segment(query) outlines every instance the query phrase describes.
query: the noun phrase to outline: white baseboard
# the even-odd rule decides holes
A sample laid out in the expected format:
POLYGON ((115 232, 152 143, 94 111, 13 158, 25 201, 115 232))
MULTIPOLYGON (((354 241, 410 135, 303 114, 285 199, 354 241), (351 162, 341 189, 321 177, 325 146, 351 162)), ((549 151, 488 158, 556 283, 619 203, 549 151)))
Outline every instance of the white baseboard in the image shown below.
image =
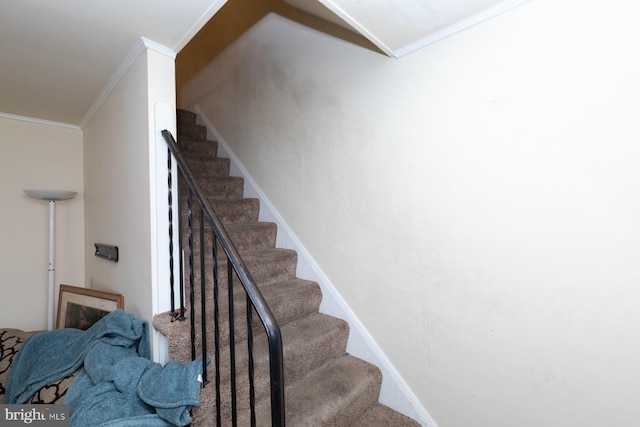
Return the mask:
POLYGON ((278 230, 276 243, 278 247, 296 250, 298 255, 297 277, 317 282, 322 291, 323 297, 320 307, 320 312, 346 320, 350 327, 350 333, 347 345, 347 353, 374 364, 381 369, 383 376, 382 386, 379 399, 381 403, 415 419, 425 427, 437 427, 436 424, 358 318, 311 255, 251 176, 200 107, 197 105, 192 108, 198 115, 198 122, 206 127, 209 139, 217 140, 219 156, 231 159, 231 176, 243 176, 245 184, 245 197, 260 199, 260 221, 276 222, 278 230))

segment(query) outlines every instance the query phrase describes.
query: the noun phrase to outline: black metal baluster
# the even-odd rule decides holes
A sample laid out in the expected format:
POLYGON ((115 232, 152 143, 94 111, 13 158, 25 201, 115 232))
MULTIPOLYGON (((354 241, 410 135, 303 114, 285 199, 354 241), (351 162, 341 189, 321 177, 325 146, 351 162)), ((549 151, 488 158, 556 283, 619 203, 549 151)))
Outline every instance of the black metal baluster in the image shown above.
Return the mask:
POLYGON ((190 319, 191 325, 190 329, 191 345, 191 359, 195 360, 196 356, 195 339, 195 312, 194 277, 194 269, 193 226, 192 192, 190 187, 189 189, 188 194, 188 228, 189 250, 189 272, 190 290, 189 294, 190 298, 190 319))
POLYGON ((173 215, 172 184, 172 171, 171 150, 167 148, 168 187, 168 209, 169 231, 169 261, 170 275, 169 279, 170 283, 170 307, 171 309, 170 314, 173 316, 175 312, 175 302, 174 279, 174 262, 173 239, 173 215))
POLYGON ((233 281, 233 273, 232 262, 227 255, 227 266, 228 288, 229 314, 229 335, 230 357, 231 392, 232 410, 232 423, 233 427, 237 427, 237 406, 236 383, 235 349, 234 322, 234 312, 233 281))
POLYGON ((284 367, 281 332, 276 322, 269 327, 265 324, 267 335, 269 341, 271 394, 271 404, 272 426, 285 426, 285 406, 284 383, 284 367))
POLYGON ((213 250, 212 254, 213 262, 213 276, 214 286, 213 290, 214 294, 214 337, 215 347, 214 351, 215 365, 215 383, 216 405, 216 426, 221 427, 221 406, 220 379, 220 360, 219 315, 218 290, 218 271, 217 242, 217 238, 213 229, 212 234, 213 250))
POLYGON ((250 412, 251 414, 251 426, 256 427, 255 400, 254 375, 253 344, 252 325, 252 304, 249 296, 247 293, 246 300, 247 335, 248 355, 248 363, 249 385, 250 412))
POLYGON ((179 200, 178 207, 178 237, 179 271, 179 289, 180 313, 178 320, 182 321, 186 320, 185 313, 185 303, 184 299, 185 297, 184 288, 185 284, 184 279, 184 256, 183 239, 184 235, 183 226, 183 215, 182 211, 183 203, 180 190, 183 179, 182 174, 178 174, 178 195, 177 199, 179 200))
POLYGON ((206 343, 207 338, 206 331, 206 285, 205 264, 205 260, 204 219, 204 212, 201 206, 199 219, 200 221, 200 266, 201 313, 201 339, 202 361, 202 371, 203 387, 208 383, 206 361, 206 352, 207 348, 206 343))

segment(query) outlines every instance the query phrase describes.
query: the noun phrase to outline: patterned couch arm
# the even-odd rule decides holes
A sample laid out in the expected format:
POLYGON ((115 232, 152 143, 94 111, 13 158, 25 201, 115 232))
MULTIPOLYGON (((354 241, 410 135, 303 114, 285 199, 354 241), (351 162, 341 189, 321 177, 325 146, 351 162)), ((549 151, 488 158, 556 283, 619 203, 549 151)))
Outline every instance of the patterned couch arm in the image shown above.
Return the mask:
MULTIPOLYGON (((0 329, 0 403, 4 403, 7 381, 11 370, 11 366, 23 344, 29 337, 38 332, 27 332, 15 329, 0 329)), ((68 376, 43 387, 34 394, 26 403, 37 404, 50 404, 63 403, 64 396, 76 373, 74 373, 68 376)))

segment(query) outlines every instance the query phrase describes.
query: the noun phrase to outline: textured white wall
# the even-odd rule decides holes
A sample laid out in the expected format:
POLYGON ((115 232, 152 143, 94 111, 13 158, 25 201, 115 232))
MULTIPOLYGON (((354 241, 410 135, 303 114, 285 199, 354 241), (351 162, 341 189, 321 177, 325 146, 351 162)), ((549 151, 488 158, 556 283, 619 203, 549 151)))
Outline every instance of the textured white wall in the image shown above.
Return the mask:
POLYGON ((396 61, 273 16, 263 20, 207 67, 182 93, 181 105, 199 105, 353 309, 439 426, 627 426, 640 424, 640 267, 640 187, 638 110, 640 63, 635 56, 640 4, 622 0, 610 2, 537 0, 396 61))
POLYGON ((155 287, 157 280, 155 205, 155 170, 150 166, 155 164, 155 137, 154 106, 157 101, 175 103, 174 60, 152 51, 144 51, 133 63, 84 129, 85 148, 84 163, 85 185, 86 253, 86 279, 87 287, 123 293, 125 297, 125 309, 141 319, 150 320, 153 314, 156 298, 155 287), (92 249, 95 242, 118 245, 120 260, 116 263, 95 257, 92 249))
POLYGON ((84 167, 85 179, 85 204, 86 238, 86 286, 125 294, 125 309, 136 316, 147 318, 151 312, 151 266, 149 202, 149 148, 147 85, 147 69, 146 52, 139 56, 84 129, 85 143, 84 167), (95 256, 92 249, 95 242, 119 246, 119 261, 115 263, 95 256))
POLYGON ((4 118, 0 118, 0 169, 2 173, 0 183, 0 290, 0 326, 29 330, 46 329, 48 266, 48 203, 28 197, 23 193, 23 189, 49 189, 78 191, 79 195, 75 198, 56 204, 56 257, 55 294, 57 299, 59 283, 84 286, 84 230, 82 161, 83 149, 82 131, 73 129, 4 118))

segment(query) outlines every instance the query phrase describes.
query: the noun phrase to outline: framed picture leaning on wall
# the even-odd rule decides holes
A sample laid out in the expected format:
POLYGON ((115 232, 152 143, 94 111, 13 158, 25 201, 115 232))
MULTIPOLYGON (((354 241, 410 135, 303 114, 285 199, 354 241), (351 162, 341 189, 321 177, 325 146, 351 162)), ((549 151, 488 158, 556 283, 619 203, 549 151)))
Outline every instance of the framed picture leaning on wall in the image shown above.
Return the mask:
POLYGON ((59 294, 56 328, 73 328, 85 330, 110 312, 120 308, 124 309, 124 295, 61 284, 59 294))

